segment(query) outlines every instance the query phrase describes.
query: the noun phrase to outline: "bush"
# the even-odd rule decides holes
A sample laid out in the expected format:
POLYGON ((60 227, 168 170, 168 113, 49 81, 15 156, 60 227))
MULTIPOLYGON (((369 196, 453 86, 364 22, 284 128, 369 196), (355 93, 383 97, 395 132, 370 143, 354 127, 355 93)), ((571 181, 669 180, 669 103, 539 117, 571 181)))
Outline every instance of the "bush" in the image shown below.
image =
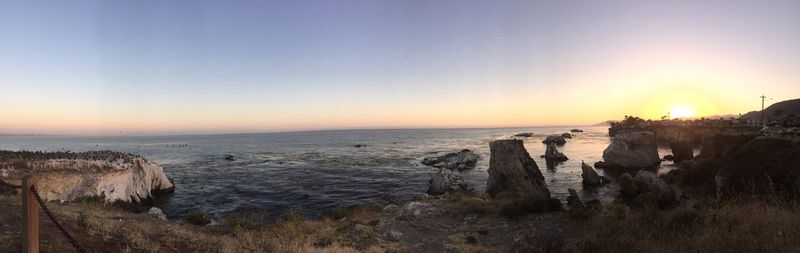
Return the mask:
POLYGON ((89 206, 84 204, 85 205, 82 205, 78 211, 77 222, 77 223, 80 227, 87 228, 89 225, 89 218, 91 210, 90 211, 89 206))
POLYGON ((210 214, 197 211, 192 211, 184 217, 184 221, 185 221, 190 224, 203 226, 204 225, 210 224, 212 220, 212 218, 210 214))
POLYGON ((560 200, 553 198, 546 200, 538 200, 528 199, 522 198, 524 199, 517 199, 510 202, 506 203, 501 206, 501 215, 502 215, 508 218, 518 218, 526 215, 532 213, 542 213, 550 211, 562 211, 562 206, 560 200))

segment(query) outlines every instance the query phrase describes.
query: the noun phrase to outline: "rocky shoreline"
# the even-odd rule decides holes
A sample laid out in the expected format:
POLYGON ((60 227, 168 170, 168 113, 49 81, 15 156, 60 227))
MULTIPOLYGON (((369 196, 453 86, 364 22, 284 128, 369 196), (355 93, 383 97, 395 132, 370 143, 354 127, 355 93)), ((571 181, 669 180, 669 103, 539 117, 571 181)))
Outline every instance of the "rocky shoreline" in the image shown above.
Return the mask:
POLYGON ((53 201, 69 202, 86 198, 99 198, 109 203, 114 203, 118 202, 135 204, 149 202, 155 195, 172 192, 175 186, 167 177, 160 166, 139 156, 111 151, 94 151, 77 153, 65 152, 0 151, 0 170, 3 180, 9 182, 18 182, 22 176, 29 174, 34 175, 37 179, 37 189, 44 200, 53 201))
MULTIPOLYGON (((298 252, 317 252, 321 250, 337 250, 348 252, 615 252, 625 248, 642 252, 658 252, 662 249, 724 251, 725 242, 737 240, 738 233, 752 234, 748 227, 738 227, 727 232, 714 232, 722 237, 705 244, 696 244, 697 237, 688 233, 710 233, 715 227, 736 224, 741 216, 758 222, 756 230, 800 234, 800 219, 783 220, 780 227, 747 203, 737 204, 742 194, 782 199, 780 203, 793 203, 800 181, 800 141, 757 135, 732 135, 718 134, 705 139, 700 154, 696 156, 682 144, 673 145, 673 153, 682 160, 675 169, 663 175, 652 172, 651 167, 661 162, 657 151, 655 134, 646 131, 617 134, 603 153, 603 166, 596 166, 598 170, 606 170, 603 177, 589 164, 581 163, 584 190, 613 183, 619 186, 621 196, 612 202, 583 201, 577 191, 570 189, 566 205, 553 198, 540 169, 519 139, 490 141, 489 174, 486 192, 476 192, 459 181, 458 171, 471 169, 480 157, 468 149, 425 159, 425 164, 440 169, 430 180, 428 194, 404 204, 383 206, 368 205, 333 209, 322 220, 306 221, 297 213, 291 212, 275 224, 257 224, 248 218, 228 217, 212 221, 199 214, 182 220, 165 221, 157 210, 139 214, 129 213, 102 205, 91 207, 97 214, 84 219, 77 205, 55 205, 64 217, 79 217, 66 220, 77 231, 84 222, 104 235, 134 229, 145 238, 122 235, 128 247, 147 252, 174 252, 219 250, 223 252, 259 251, 298 252), (615 229, 632 230, 627 236, 642 242, 610 238, 598 241, 595 232, 615 229), (743 212, 717 225, 693 221, 706 216, 725 217, 732 212, 743 212), (644 231, 664 231, 669 238, 677 238, 664 245, 644 231), (688 222, 679 230, 648 222, 662 219, 671 222, 688 222), (185 243, 167 244, 161 236, 164 232, 177 234, 185 243), (127 220, 114 226, 103 225, 114 218, 127 220), (213 222, 216 226, 196 226, 209 223, 213 222), (192 238, 203 238, 203 244, 192 238), (610 173, 619 168, 621 173, 610 173)), ((81 202, 79 196, 104 196, 104 201, 141 201, 159 192, 173 189, 160 167, 138 156, 105 151, 96 153, 74 153, 0 152, 5 181, 32 172, 60 186, 49 190, 49 199, 81 202), (108 185, 116 189, 131 189, 109 197, 108 185)), ((760 204, 771 216, 792 214, 785 204, 760 204)), ((8 217, 15 217, 13 203, 0 200, 8 217)), ((83 234, 81 239, 108 245, 109 240, 83 234)), ((547 142, 548 153, 559 154, 555 142, 547 142)), ((760 245, 741 246, 740 250, 776 248, 760 245)), ((4 235, 0 229, 0 250, 6 249, 1 242, 4 235)))

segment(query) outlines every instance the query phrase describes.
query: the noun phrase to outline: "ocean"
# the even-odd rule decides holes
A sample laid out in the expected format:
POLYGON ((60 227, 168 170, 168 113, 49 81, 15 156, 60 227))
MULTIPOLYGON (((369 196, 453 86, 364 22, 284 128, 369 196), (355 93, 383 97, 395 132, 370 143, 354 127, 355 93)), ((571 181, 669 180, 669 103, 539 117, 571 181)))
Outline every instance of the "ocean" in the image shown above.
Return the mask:
MULTIPOLYGON (((176 188, 173 194, 156 199, 156 205, 161 207, 169 218, 179 218, 192 211, 208 212, 218 218, 234 214, 258 212, 266 223, 282 217, 289 209, 298 209, 306 218, 318 218, 325 212, 338 205, 347 206, 366 204, 399 204, 425 193, 430 176, 439 169, 420 164, 421 159, 469 148, 481 156, 476 168, 458 173, 477 191, 484 191, 488 175, 489 141, 509 138, 516 133, 533 132, 535 137, 523 138, 525 146, 543 173, 553 197, 565 200, 570 187, 578 190, 584 199, 599 199, 606 201, 613 199, 619 191, 615 183, 592 190, 584 190, 581 184, 581 160, 591 164, 602 159, 602 152, 610 142, 606 127, 528 127, 530 128, 351 130, 277 133, 209 135, 100 137, 86 136, 0 136, 0 149, 18 150, 65 151, 111 150, 137 154, 161 165, 168 177, 174 180, 176 188), (559 150, 569 157, 567 161, 548 170, 542 157, 546 146, 540 142, 548 135, 568 132, 572 128, 582 128, 585 132, 576 134, 559 150), (224 159, 229 154, 234 156, 233 161, 224 159)), ((666 152, 663 146, 659 151, 662 155, 666 152)))

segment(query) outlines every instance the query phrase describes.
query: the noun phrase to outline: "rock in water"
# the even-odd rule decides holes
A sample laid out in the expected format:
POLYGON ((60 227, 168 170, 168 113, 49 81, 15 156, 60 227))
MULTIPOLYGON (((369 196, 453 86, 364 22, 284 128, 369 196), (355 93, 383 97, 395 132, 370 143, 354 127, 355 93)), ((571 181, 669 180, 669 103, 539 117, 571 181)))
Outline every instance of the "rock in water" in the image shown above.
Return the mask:
POLYGON ((690 160, 694 158, 693 150, 689 142, 682 142, 676 141, 670 143, 670 148, 672 152, 673 156, 673 160, 676 164, 686 160, 690 160))
POLYGON ((562 153, 558 151, 556 146, 553 142, 547 144, 546 151, 544 157, 549 161, 558 162, 567 161, 568 159, 569 158, 562 153))
POLYGON ((572 129, 569 131, 575 133, 584 132, 583 130, 579 129, 572 129))
POLYGON ((582 161, 582 174, 581 174, 583 181, 583 185, 588 187, 592 187, 601 186, 609 182, 608 180, 599 175, 593 168, 582 161))
POLYGON ((554 143, 558 145, 563 145, 566 143, 566 139, 562 136, 558 135, 550 135, 552 136, 548 136, 541 142, 544 144, 554 143))
POLYGON ((532 133, 519 133, 514 135, 516 137, 523 137, 525 138, 532 137, 535 135, 532 133))
POLYGON ((440 195, 453 192, 466 190, 466 186, 463 181, 461 177, 457 175, 451 170, 444 168, 440 168, 439 173, 434 174, 429 181, 429 187, 426 193, 433 195, 440 195))
POLYGON ((479 158, 480 157, 469 149, 465 149, 455 153, 450 153, 442 156, 436 157, 425 158, 421 163, 425 165, 432 166, 438 168, 444 168, 452 170, 456 169, 461 170, 471 169, 474 168, 479 158))
MULTIPOLYGON (((46 153, 42 152, 22 152, 0 151, 0 167, 5 167, 12 162, 9 157, 25 161, 38 179, 37 189, 43 199, 47 201, 58 200, 72 201, 79 198, 90 197, 104 197, 106 202, 130 202, 137 203, 149 200, 154 194, 170 192, 174 189, 173 183, 169 181, 160 166, 137 156, 109 151, 94 151, 81 153, 61 152, 46 153)), ((22 171, 15 171, 16 176, 22 177, 22 171)))
POLYGON ((530 156, 526 149, 524 148, 522 140, 498 140, 490 142, 490 165, 488 171, 489 175, 486 192, 493 198, 502 197, 525 197, 533 200, 546 201, 550 199, 550 194, 543 176, 536 163, 530 156))
POLYGON ((585 207, 583 202, 575 189, 569 188, 568 189, 569 195, 567 199, 567 206, 572 210, 579 210, 584 208, 585 207))
POLYGON ((656 166, 660 164, 660 160, 657 149, 655 136, 649 132, 633 132, 631 133, 617 134, 613 139, 611 144, 603 151, 603 158, 609 169, 610 168, 648 168, 656 166))
POLYGON ((561 137, 568 139, 571 139, 573 136, 569 133, 563 133, 562 132, 561 137))

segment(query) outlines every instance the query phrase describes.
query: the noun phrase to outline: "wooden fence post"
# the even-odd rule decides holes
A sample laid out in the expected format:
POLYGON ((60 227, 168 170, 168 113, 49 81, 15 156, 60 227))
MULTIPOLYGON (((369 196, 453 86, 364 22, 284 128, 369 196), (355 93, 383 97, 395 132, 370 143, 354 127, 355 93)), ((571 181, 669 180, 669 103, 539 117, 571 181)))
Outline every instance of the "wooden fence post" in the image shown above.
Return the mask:
POLYGON ((36 179, 31 175, 27 175, 22 178, 22 194, 21 199, 22 217, 23 239, 23 253, 39 253, 39 205, 30 188, 36 184, 36 179))

